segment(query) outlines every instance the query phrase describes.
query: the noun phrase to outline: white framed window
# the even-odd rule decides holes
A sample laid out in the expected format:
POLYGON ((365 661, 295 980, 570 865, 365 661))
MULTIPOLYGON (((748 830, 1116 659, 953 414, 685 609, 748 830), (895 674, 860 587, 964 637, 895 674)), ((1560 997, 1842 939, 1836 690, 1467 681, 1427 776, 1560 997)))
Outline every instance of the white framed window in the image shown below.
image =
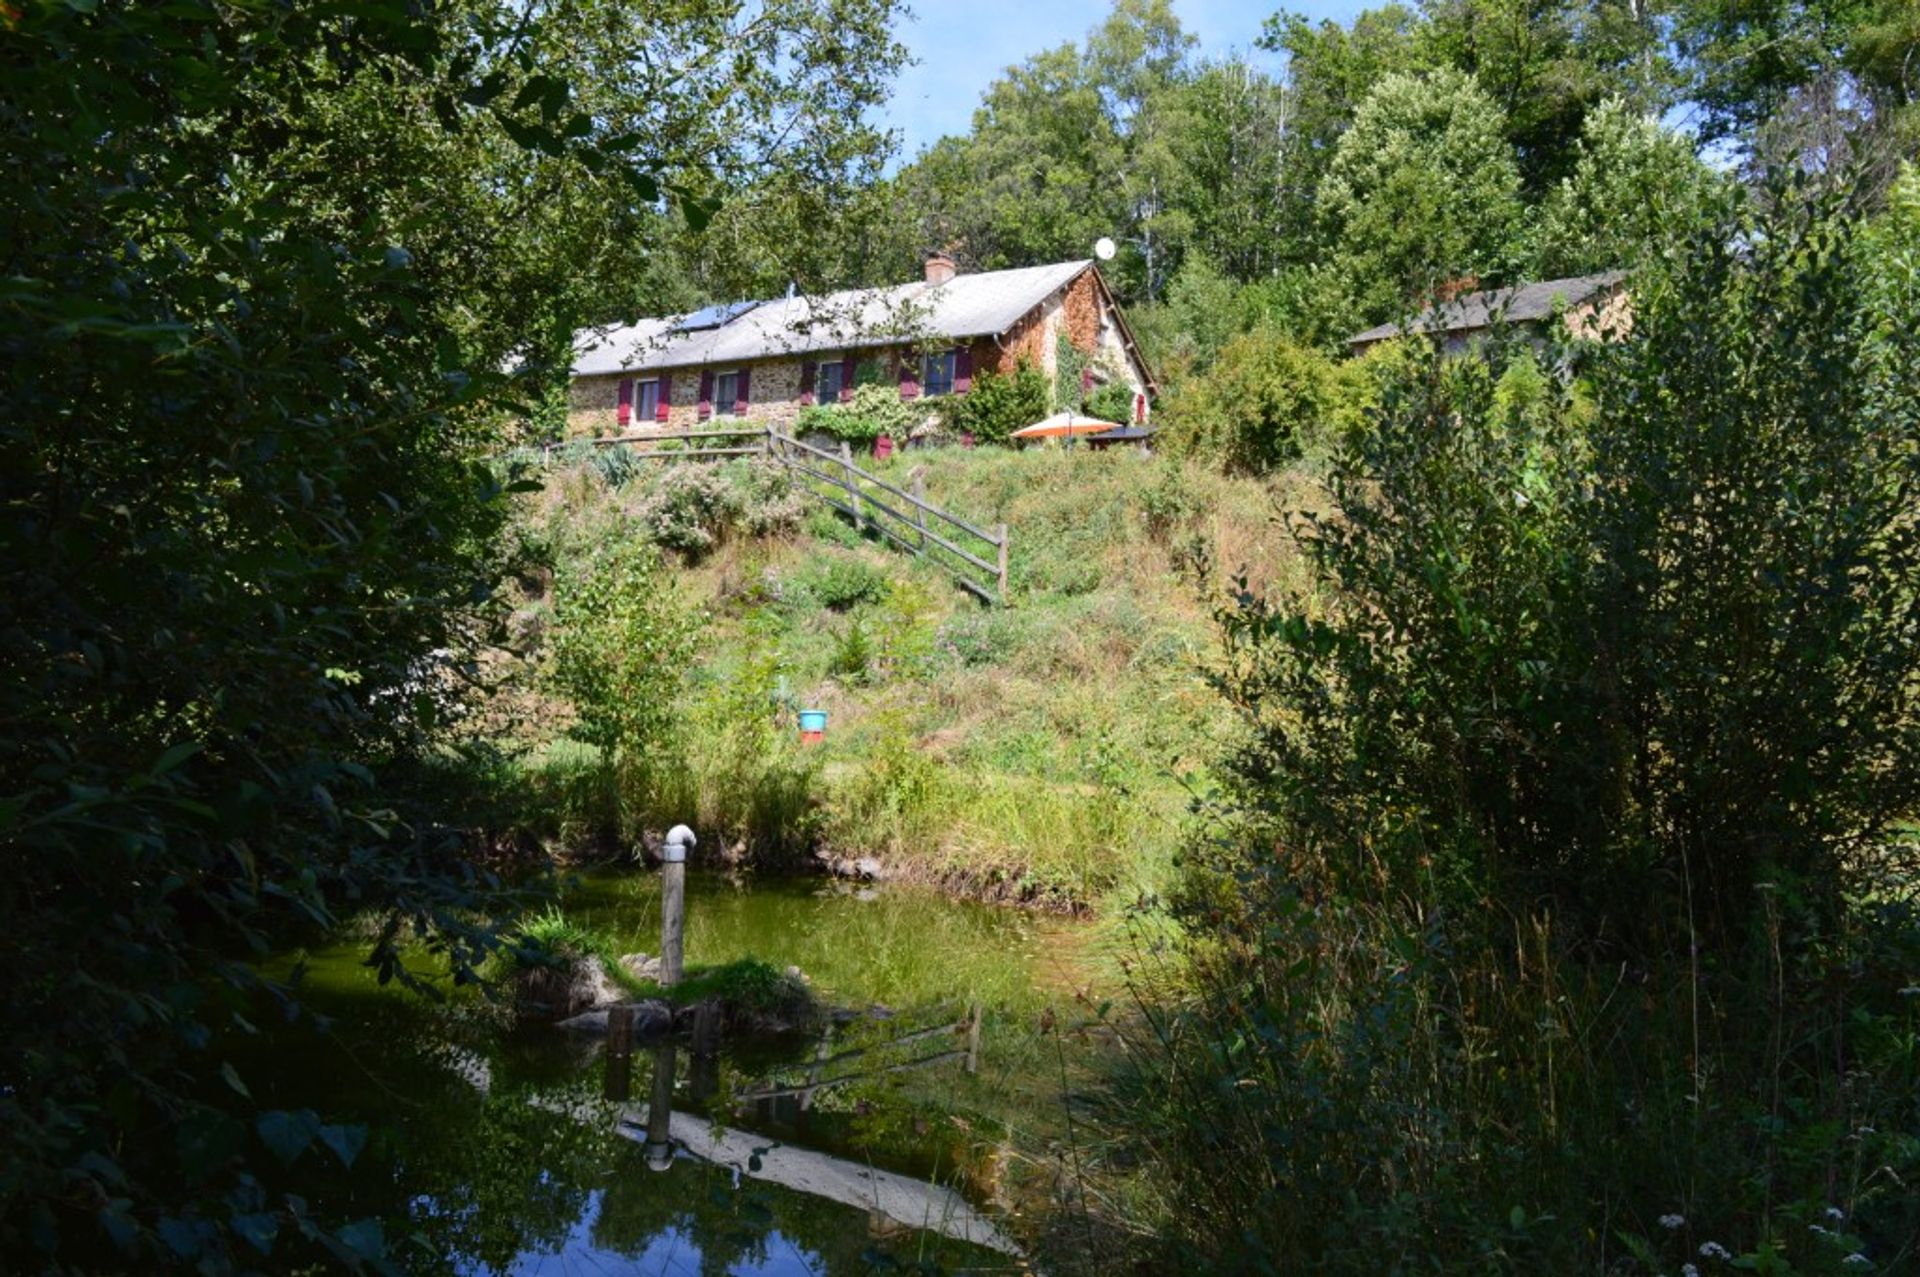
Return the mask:
POLYGON ((737 407, 739 376, 737 372, 720 373, 715 377, 713 405, 714 416, 737 416, 737 407))
POLYGON ((929 354, 922 359, 921 393, 928 396, 943 395, 952 393, 955 375, 956 353, 952 350, 929 354))

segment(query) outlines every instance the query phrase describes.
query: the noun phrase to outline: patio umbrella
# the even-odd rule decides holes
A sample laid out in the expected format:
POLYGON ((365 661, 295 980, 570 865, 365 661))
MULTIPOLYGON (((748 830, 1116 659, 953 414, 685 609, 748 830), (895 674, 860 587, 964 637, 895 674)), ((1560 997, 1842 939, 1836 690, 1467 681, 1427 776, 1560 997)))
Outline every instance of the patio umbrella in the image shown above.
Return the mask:
POLYGON ((1021 440, 1042 438, 1067 437, 1099 433, 1120 428, 1120 423, 1090 417, 1062 410, 1034 424, 1012 432, 1011 438, 1021 440))

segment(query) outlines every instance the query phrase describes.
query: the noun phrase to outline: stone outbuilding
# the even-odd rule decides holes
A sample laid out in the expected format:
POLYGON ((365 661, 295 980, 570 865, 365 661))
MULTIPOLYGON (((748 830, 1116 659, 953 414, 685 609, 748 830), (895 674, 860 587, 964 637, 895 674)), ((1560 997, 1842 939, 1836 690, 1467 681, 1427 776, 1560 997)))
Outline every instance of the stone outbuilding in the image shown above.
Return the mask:
POLYGON ((1133 421, 1144 424, 1157 386, 1133 334, 1094 262, 1089 260, 970 274, 959 273, 950 257, 929 258, 922 281, 890 287, 713 306, 695 312, 579 333, 569 388, 569 433, 578 437, 640 434, 742 420, 790 428, 805 406, 844 401, 860 378, 882 378, 908 400, 967 393, 982 371, 1011 372, 1023 357, 1051 378, 1058 376, 1063 347, 1071 347, 1083 394, 1104 383, 1122 383, 1133 393, 1133 421))
POLYGON ((1460 353, 1499 322, 1538 333, 1557 316, 1573 336, 1589 341, 1625 335, 1631 327, 1631 309, 1624 271, 1615 270, 1595 275, 1543 281, 1515 287, 1463 293, 1436 304, 1409 321, 1383 324, 1349 338, 1348 345, 1356 355, 1379 343, 1414 333, 1441 334, 1447 353, 1460 353))

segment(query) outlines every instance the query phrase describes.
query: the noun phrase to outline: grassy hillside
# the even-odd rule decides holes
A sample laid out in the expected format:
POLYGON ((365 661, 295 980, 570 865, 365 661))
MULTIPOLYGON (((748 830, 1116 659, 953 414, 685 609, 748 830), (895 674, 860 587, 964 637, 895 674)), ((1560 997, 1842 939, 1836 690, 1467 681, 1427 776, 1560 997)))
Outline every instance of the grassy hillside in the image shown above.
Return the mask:
POLYGON ((933 566, 858 536, 846 522, 756 466, 645 468, 598 457, 555 468, 522 513, 522 538, 539 569, 528 573, 520 618, 533 658, 491 708, 484 735, 508 743, 514 784, 525 800, 514 819, 558 847, 628 846, 676 820, 687 820, 739 858, 769 864, 826 856, 879 859, 894 874, 938 881, 979 895, 1073 907, 1130 898, 1159 885, 1175 851, 1192 787, 1206 785, 1202 760, 1217 756, 1224 719, 1203 675, 1213 647, 1205 596, 1243 568, 1259 583, 1288 573, 1292 560, 1275 513, 1308 499, 1308 484, 1234 479, 1166 460, 1081 450, 1014 453, 985 449, 914 452, 880 468, 898 484, 918 469, 929 500, 974 521, 1011 525, 1010 607, 986 607, 957 589, 933 566), (543 672, 570 578, 610 545, 638 540, 670 543, 658 582, 675 614, 699 618, 675 696, 677 724, 626 770, 566 736, 571 712, 543 672), (801 747, 792 716, 801 707, 829 712, 827 743, 801 747))

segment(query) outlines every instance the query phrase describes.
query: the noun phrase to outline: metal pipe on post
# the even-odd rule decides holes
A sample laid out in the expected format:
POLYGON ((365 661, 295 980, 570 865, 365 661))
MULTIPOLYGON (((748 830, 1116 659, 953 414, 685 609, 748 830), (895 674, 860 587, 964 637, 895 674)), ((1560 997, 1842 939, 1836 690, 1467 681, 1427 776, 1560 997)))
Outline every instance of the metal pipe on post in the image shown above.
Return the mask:
POLYGON ((683 959, 686 858, 697 842, 694 832, 686 825, 676 825, 668 833, 662 853, 662 925, 661 984, 665 987, 677 986, 683 975, 683 959))

